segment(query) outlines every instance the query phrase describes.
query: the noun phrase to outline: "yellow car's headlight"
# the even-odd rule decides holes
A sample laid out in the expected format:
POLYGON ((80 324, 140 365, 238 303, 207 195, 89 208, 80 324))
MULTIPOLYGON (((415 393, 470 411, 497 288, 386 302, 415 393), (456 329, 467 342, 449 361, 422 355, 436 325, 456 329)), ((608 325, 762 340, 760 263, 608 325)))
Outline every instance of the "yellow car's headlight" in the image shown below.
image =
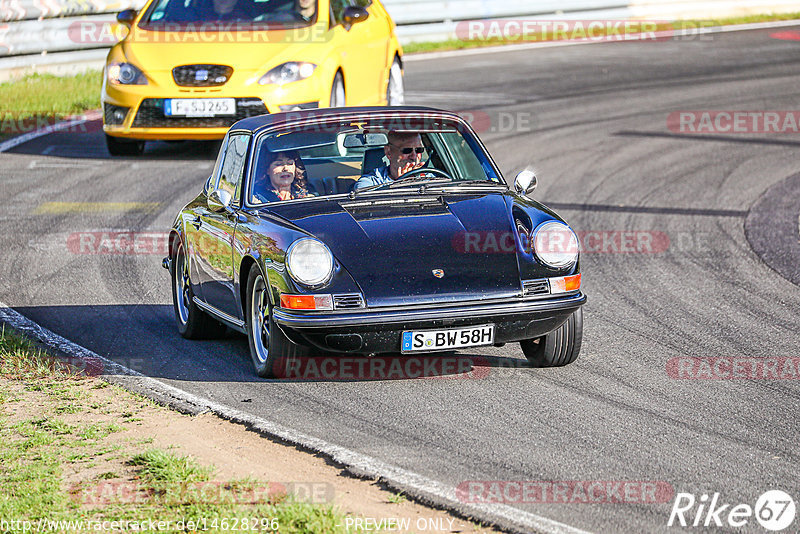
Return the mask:
POLYGON ((106 69, 108 82, 115 85, 148 85, 147 79, 141 70, 132 64, 128 63, 113 62, 107 65, 106 69))
POLYGON ((265 85, 274 84, 281 85, 309 78, 313 73, 317 66, 316 64, 305 62, 287 62, 272 69, 259 79, 259 85, 265 85))

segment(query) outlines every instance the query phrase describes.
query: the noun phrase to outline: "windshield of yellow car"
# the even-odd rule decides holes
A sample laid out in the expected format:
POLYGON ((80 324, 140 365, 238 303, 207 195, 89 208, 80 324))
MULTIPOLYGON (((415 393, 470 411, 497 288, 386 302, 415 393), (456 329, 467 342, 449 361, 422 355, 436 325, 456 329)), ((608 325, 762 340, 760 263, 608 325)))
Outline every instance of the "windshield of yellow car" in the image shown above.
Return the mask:
POLYGON ((251 25, 252 24, 277 25, 281 27, 295 27, 308 25, 316 20, 317 0, 153 0, 139 25, 146 29, 156 30, 165 29, 186 30, 180 26, 203 24, 202 29, 212 31, 219 29, 231 30, 228 26, 232 23, 251 25), (214 28, 217 24, 221 28, 214 28))

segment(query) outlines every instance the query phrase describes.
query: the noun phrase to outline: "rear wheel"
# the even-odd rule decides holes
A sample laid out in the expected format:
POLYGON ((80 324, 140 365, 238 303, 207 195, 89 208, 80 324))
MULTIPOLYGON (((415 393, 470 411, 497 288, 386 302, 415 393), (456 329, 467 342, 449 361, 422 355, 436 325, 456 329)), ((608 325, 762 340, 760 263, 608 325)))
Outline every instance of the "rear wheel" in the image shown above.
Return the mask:
POLYGON ((404 104, 404 85, 402 68, 400 64, 399 60, 396 56, 390 69, 386 98, 388 106, 400 106, 404 104))
POLYGON ((113 156, 138 156, 144 154, 145 141, 139 140, 132 140, 116 138, 106 134, 105 136, 108 152, 113 156))
POLYGON ((178 241, 171 267, 173 303, 176 321, 179 333, 186 339, 207 339, 221 336, 226 331, 226 326, 213 319, 196 305, 193 300, 193 293, 189 276, 189 266, 182 242, 178 241))
POLYGON ((264 378, 272 378, 281 377, 292 361, 298 358, 309 356, 309 348, 294 343, 286 337, 282 330, 274 323, 267 285, 259 267, 254 264, 251 268, 248 278, 247 293, 247 331, 251 356, 257 375, 264 378))
POLYGON ((341 72, 337 72, 332 85, 330 100, 330 107, 344 107, 346 104, 346 96, 343 78, 341 72))
POLYGON ((575 361, 579 354, 582 342, 583 320, 582 308, 578 308, 568 319, 565 323, 555 330, 538 338, 521 341, 521 347, 528 361, 535 367, 550 367, 563 366, 575 361))

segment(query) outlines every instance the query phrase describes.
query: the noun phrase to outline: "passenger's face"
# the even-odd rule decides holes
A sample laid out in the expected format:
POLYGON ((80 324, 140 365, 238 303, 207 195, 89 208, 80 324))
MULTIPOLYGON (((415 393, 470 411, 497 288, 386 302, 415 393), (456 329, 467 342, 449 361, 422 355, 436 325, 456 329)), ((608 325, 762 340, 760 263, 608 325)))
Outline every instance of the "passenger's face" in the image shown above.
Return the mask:
POLYGON ((295 160, 287 156, 279 156, 269 165, 269 176, 273 187, 277 190, 288 190, 295 178, 296 168, 295 160))
POLYGON ((214 11, 218 14, 226 14, 232 12, 238 0, 213 0, 214 11))
POLYGON ((315 4, 317 0, 298 0, 298 4, 300 9, 303 13, 309 12, 313 13, 315 9, 315 4))
POLYGON ((419 136, 413 136, 386 145, 385 152, 389 162, 390 173, 393 179, 397 179, 400 176, 412 170, 423 167, 423 162, 424 150, 420 152, 423 145, 419 136))

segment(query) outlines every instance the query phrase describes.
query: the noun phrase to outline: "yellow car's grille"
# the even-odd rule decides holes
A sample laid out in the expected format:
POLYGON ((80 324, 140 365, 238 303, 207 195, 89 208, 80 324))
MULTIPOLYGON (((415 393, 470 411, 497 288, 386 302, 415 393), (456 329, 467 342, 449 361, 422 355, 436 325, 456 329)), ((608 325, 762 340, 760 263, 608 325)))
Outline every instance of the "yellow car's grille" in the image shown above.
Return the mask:
POLYGON ((264 103, 259 98, 236 98, 236 114, 232 116, 210 117, 170 117, 164 115, 164 99, 143 99, 132 124, 133 128, 207 128, 228 127, 239 120, 268 113, 264 103))
POLYGON ((178 86, 189 87, 211 87, 224 85, 230 79, 233 72, 233 68, 225 65, 205 64, 195 64, 175 67, 172 71, 174 81, 178 86))

